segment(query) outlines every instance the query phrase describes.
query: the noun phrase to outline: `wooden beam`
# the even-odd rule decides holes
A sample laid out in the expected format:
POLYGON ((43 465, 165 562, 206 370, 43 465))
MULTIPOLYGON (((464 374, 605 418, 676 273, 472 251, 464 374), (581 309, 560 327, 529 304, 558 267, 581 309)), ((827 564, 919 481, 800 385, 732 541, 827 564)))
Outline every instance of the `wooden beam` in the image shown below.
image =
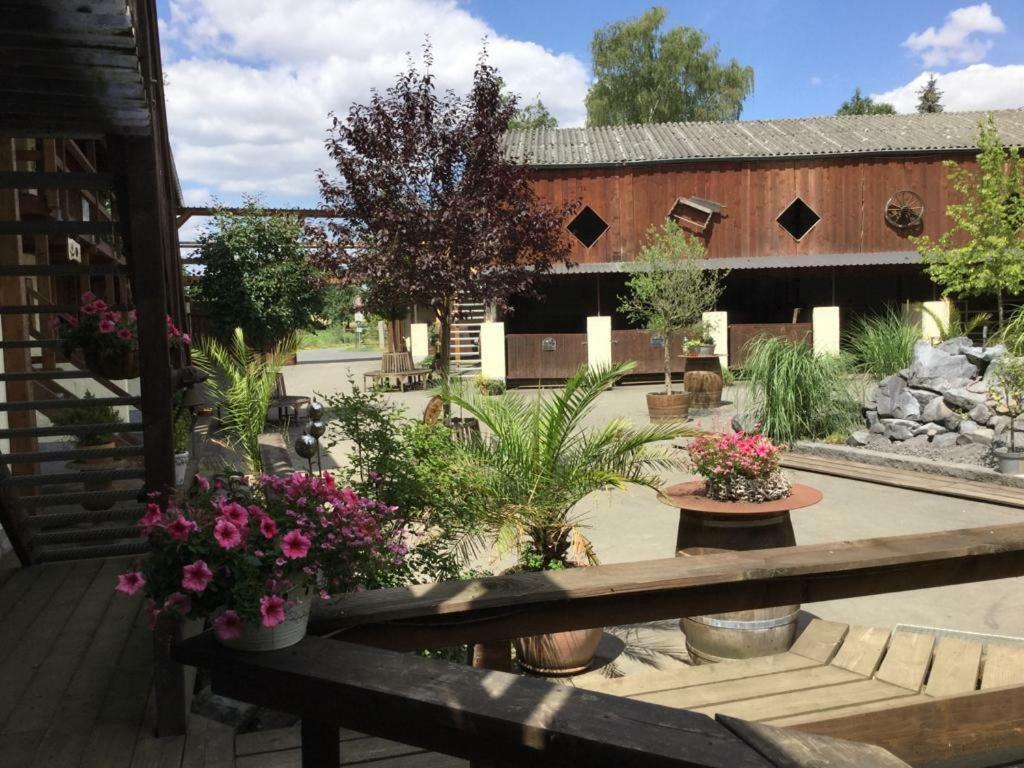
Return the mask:
POLYGON ((765 768, 770 764, 708 716, 552 684, 546 681, 310 637, 285 651, 254 654, 237 653, 221 647, 208 632, 175 647, 172 656, 180 662, 210 669, 213 692, 338 727, 342 725, 367 734, 470 759, 500 761, 501 765, 602 766, 765 768))
POLYGON ((69 13, 56 9, 21 3, 1 3, 0 8, 0 28, 10 31, 17 30, 41 30, 59 32, 82 32, 97 33, 132 32, 132 18, 126 13, 111 14, 97 13, 69 13))
POLYGON ((649 561, 479 579, 348 594, 336 599, 314 616, 313 629, 320 634, 338 630, 344 639, 401 650, 510 639, 525 635, 755 608, 815 602, 1024 575, 1024 523, 923 534, 649 561))
POLYGON ((82 173, 37 171, 33 172, 19 171, 5 171, 0 173, 0 188, 7 189, 59 189, 80 190, 84 189, 107 190, 111 188, 112 182, 112 176, 108 173, 82 173))
POLYGON ((92 234, 109 235, 114 230, 110 221, 62 221, 46 218, 19 221, 0 221, 0 236, 7 235, 81 235, 92 234))

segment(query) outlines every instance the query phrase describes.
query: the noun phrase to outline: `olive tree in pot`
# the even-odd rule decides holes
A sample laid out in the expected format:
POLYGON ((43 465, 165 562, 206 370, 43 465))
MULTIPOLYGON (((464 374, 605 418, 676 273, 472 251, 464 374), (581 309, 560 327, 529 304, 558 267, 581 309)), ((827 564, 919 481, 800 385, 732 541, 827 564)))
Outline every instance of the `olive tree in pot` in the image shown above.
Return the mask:
POLYGON ((1017 445, 1014 428, 1017 418, 1024 413, 1024 357, 1014 357, 1005 355, 993 363, 994 369, 988 395, 996 402, 996 412, 1009 418, 1009 423, 1005 434, 1008 435, 1006 444, 993 450, 998 461, 1001 473, 1012 475, 1024 474, 1024 447, 1017 445))
MULTIPOLYGON (((76 407, 61 409, 54 412, 51 419, 56 426, 80 428, 75 437, 75 448, 84 451, 67 466, 84 473, 83 486, 84 491, 98 493, 110 491, 114 482, 106 474, 120 466, 119 460, 103 454, 116 447, 113 431, 109 427, 122 423, 121 415, 109 405, 95 403, 95 396, 87 389, 76 407), (91 457, 89 448, 101 455, 91 457), (90 473, 95 474, 96 479, 88 479, 90 473)), ((100 511, 113 507, 113 502, 102 499, 83 501, 83 508, 92 511, 100 511)))
MULTIPOLYGON (((636 428, 620 418, 590 429, 583 426, 601 394, 634 366, 633 362, 612 367, 591 370, 583 367, 567 381, 562 390, 530 398, 513 393, 497 398, 446 392, 446 398, 480 421, 486 432, 468 444, 469 459, 481 473, 486 496, 484 529, 496 537, 500 551, 514 551, 518 556, 517 572, 550 572, 597 563, 596 554, 580 530, 586 514, 579 503, 593 492, 636 485, 658 488, 658 471, 678 466, 668 447, 659 444, 690 432, 679 424, 659 424, 636 428)), ((519 661, 526 670, 547 675, 564 675, 581 671, 590 664, 602 634, 602 627, 518 638, 515 642, 519 661)))
POLYGON ((661 228, 651 227, 636 263, 636 270, 627 283, 629 294, 622 299, 620 309, 630 320, 661 336, 663 342, 665 392, 647 394, 648 409, 652 421, 683 420, 689 414, 689 396, 684 392, 672 392, 672 335, 700 323, 703 313, 713 308, 723 288, 722 281, 727 273, 721 270, 706 269, 702 263, 705 255, 704 244, 684 230, 672 219, 666 219, 661 228))

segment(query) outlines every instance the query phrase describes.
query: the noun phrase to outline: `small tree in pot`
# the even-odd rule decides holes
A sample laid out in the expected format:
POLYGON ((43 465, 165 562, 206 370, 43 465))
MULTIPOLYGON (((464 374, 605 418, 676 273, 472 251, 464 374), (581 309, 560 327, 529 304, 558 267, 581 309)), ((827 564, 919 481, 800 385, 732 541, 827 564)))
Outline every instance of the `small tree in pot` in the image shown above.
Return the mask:
POLYGON ((620 308, 630 320, 663 337, 665 394, 648 394, 648 406, 653 420, 685 418, 689 406, 686 393, 673 393, 671 364, 673 352, 670 335, 700 323, 703 313, 713 308, 723 289, 722 282, 728 271, 705 269, 702 264, 705 254, 704 244, 684 230, 672 219, 666 219, 661 228, 650 227, 647 238, 636 262, 637 271, 628 282, 629 294, 622 300, 620 308))
POLYGON ((1024 357, 1014 357, 1006 355, 994 362, 993 381, 989 389, 989 395, 996 403, 996 412, 1009 418, 1007 446, 993 450, 999 462, 1001 472, 1005 474, 1024 474, 1024 449, 1016 444, 1014 427, 1017 418, 1024 413, 1024 357))

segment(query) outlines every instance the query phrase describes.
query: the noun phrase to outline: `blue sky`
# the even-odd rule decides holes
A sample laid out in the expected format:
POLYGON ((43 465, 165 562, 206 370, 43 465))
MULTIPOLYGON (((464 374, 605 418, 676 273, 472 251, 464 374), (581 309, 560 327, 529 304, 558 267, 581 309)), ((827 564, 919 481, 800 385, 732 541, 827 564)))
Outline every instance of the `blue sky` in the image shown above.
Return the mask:
MULTIPOLYGON (((483 39, 487 37, 491 57, 510 86, 530 101, 538 94, 564 125, 581 125, 585 120, 584 98, 591 79, 589 45, 594 29, 612 21, 641 15, 651 3, 627 0, 293 0, 159 0, 172 143, 187 200, 198 205, 215 198, 230 204, 248 193, 261 195, 268 204, 312 205, 317 199, 314 171, 326 163, 323 143, 329 110, 344 112, 353 101, 366 102, 373 87, 386 88, 405 64, 406 51, 417 51, 428 34, 433 40, 436 76, 442 87, 465 90, 483 39)), ((899 111, 913 111, 917 90, 932 72, 937 74, 947 108, 960 110, 1024 107, 1024 2, 1013 0, 982 2, 755 0, 667 2, 668 24, 700 27, 726 58, 733 58, 755 69, 755 90, 743 109, 744 120, 832 114, 857 86, 894 103, 899 111)))

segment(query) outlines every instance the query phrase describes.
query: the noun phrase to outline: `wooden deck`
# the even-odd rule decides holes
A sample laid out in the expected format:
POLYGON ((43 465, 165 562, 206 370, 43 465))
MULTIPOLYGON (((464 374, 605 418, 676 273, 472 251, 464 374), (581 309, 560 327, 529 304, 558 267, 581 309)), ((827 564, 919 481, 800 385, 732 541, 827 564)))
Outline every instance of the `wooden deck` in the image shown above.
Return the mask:
POLYGON ((943 474, 897 469, 889 467, 821 457, 802 453, 784 452, 781 456, 781 464, 784 468, 839 477, 927 493, 1016 508, 1024 509, 1024 489, 998 484, 954 478, 943 474))
MULTIPOLYGON (((221 768, 282 768, 299 764, 298 735, 287 729, 240 735, 236 738, 233 728, 203 717, 192 715, 187 736, 160 738, 154 736, 155 706, 152 694, 152 641, 139 597, 128 598, 113 591, 117 574, 129 568, 130 559, 120 558, 39 565, 0 573, 0 765, 4 768, 221 768)), ((391 742, 346 733, 343 766, 371 764, 376 768, 455 768, 465 763, 391 742)))

